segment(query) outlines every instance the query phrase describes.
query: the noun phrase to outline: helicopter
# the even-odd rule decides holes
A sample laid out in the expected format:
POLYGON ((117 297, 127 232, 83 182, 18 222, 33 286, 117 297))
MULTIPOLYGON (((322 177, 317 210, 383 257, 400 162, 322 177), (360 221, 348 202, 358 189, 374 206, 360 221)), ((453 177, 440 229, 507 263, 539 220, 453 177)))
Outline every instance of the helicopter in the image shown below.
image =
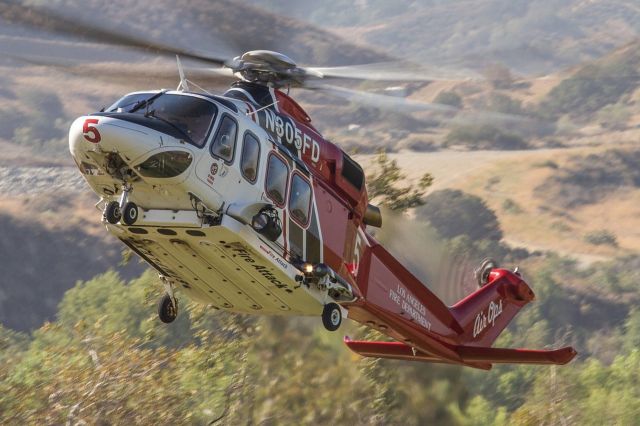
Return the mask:
POLYGON ((449 308, 375 239, 367 229, 382 227, 382 211, 368 200, 364 169, 337 145, 322 136, 307 113, 284 89, 294 87, 354 94, 322 83, 326 78, 431 80, 411 73, 372 72, 365 67, 304 68, 284 54, 268 50, 253 50, 231 59, 183 50, 102 29, 95 36, 135 48, 151 49, 177 55, 180 83, 176 90, 132 91, 101 111, 78 117, 69 129, 69 150, 80 172, 99 200, 97 205, 106 229, 157 271, 166 293, 158 303, 158 319, 167 324, 175 320, 179 311, 178 295, 222 311, 259 315, 317 316, 327 331, 337 331, 346 317, 394 339, 390 342, 343 340, 350 349, 362 356, 460 365, 487 370, 497 363, 566 364, 577 355, 572 346, 551 350, 496 348, 491 346, 515 315, 536 296, 518 271, 501 268, 488 258, 476 270, 478 289, 449 308), (218 66, 205 72, 237 79, 223 94, 192 90, 193 82, 187 79, 179 57, 194 59, 218 66))

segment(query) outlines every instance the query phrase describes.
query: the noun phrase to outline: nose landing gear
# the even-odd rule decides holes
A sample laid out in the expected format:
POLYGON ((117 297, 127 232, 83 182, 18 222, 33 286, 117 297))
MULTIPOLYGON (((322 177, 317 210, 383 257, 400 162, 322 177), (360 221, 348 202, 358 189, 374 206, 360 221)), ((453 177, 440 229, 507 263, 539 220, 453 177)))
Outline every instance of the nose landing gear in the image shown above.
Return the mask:
POLYGON ((107 204, 103 213, 106 220, 111 224, 116 224, 122 220, 123 223, 127 225, 133 225, 137 220, 139 216, 139 211, 137 205, 132 202, 128 202, 128 196, 132 189, 131 185, 127 183, 124 183, 122 189, 122 194, 119 201, 113 201, 107 204))
POLYGON ((133 225, 138 218, 138 208, 136 204, 132 202, 128 202, 124 207, 122 211, 122 221, 127 225, 133 225))
POLYGON ((115 201, 111 201, 113 202, 108 203, 104 211, 104 216, 107 221, 111 224, 117 224, 120 220, 122 216, 121 213, 119 202, 115 201))

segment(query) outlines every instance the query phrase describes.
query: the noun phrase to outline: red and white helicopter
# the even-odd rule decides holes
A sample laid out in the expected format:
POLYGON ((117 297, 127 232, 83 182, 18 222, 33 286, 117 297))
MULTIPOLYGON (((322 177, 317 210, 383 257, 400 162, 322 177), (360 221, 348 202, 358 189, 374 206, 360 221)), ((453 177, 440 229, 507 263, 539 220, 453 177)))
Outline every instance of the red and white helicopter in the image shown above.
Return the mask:
MULTIPOLYGON (((230 61, 155 44, 154 49, 224 66, 211 72, 240 78, 222 95, 192 92, 182 71, 179 89, 129 93, 104 111, 76 118, 69 131, 69 147, 74 160, 93 191, 99 196, 105 227, 158 272, 167 292, 159 304, 159 319, 169 324, 178 314, 177 292, 216 309, 260 315, 320 316, 326 329, 335 332, 347 316, 390 337, 394 342, 345 341, 349 348, 363 356, 455 364, 489 370, 494 363, 566 364, 577 354, 573 348, 542 350, 492 348, 492 344, 518 311, 535 298, 532 291, 518 272, 499 268, 487 261, 477 270, 479 289, 449 308, 370 235, 366 229, 383 225, 380 210, 368 202, 364 170, 339 147, 321 136, 304 110, 279 88, 290 86, 318 88, 319 81, 328 77, 360 78, 357 69, 302 68, 283 54, 265 50, 251 51, 230 61)), ((149 43, 103 30, 99 33, 127 46, 147 48, 149 43)))

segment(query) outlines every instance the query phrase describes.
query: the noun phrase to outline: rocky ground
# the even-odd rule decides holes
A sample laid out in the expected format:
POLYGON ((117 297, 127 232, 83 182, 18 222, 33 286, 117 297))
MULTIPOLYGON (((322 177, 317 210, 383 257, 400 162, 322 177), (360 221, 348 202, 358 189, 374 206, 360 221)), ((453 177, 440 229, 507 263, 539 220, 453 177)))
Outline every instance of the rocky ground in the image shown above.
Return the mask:
POLYGON ((46 193, 51 194, 59 191, 68 192, 87 191, 88 187, 81 175, 78 171, 76 167, 60 167, 0 166, 0 194, 5 197, 24 196, 46 193))

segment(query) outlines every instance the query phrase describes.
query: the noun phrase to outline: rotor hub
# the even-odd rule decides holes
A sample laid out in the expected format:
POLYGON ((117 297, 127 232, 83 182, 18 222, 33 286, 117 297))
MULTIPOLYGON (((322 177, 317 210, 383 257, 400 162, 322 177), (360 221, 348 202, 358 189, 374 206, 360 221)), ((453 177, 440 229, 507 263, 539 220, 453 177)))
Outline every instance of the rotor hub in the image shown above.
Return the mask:
POLYGON ((255 50, 244 53, 242 56, 237 57, 227 66, 241 75, 244 80, 257 83, 270 84, 276 86, 280 86, 291 84, 301 83, 305 73, 304 69, 298 67, 296 63, 289 57, 281 53, 267 50, 255 50))

